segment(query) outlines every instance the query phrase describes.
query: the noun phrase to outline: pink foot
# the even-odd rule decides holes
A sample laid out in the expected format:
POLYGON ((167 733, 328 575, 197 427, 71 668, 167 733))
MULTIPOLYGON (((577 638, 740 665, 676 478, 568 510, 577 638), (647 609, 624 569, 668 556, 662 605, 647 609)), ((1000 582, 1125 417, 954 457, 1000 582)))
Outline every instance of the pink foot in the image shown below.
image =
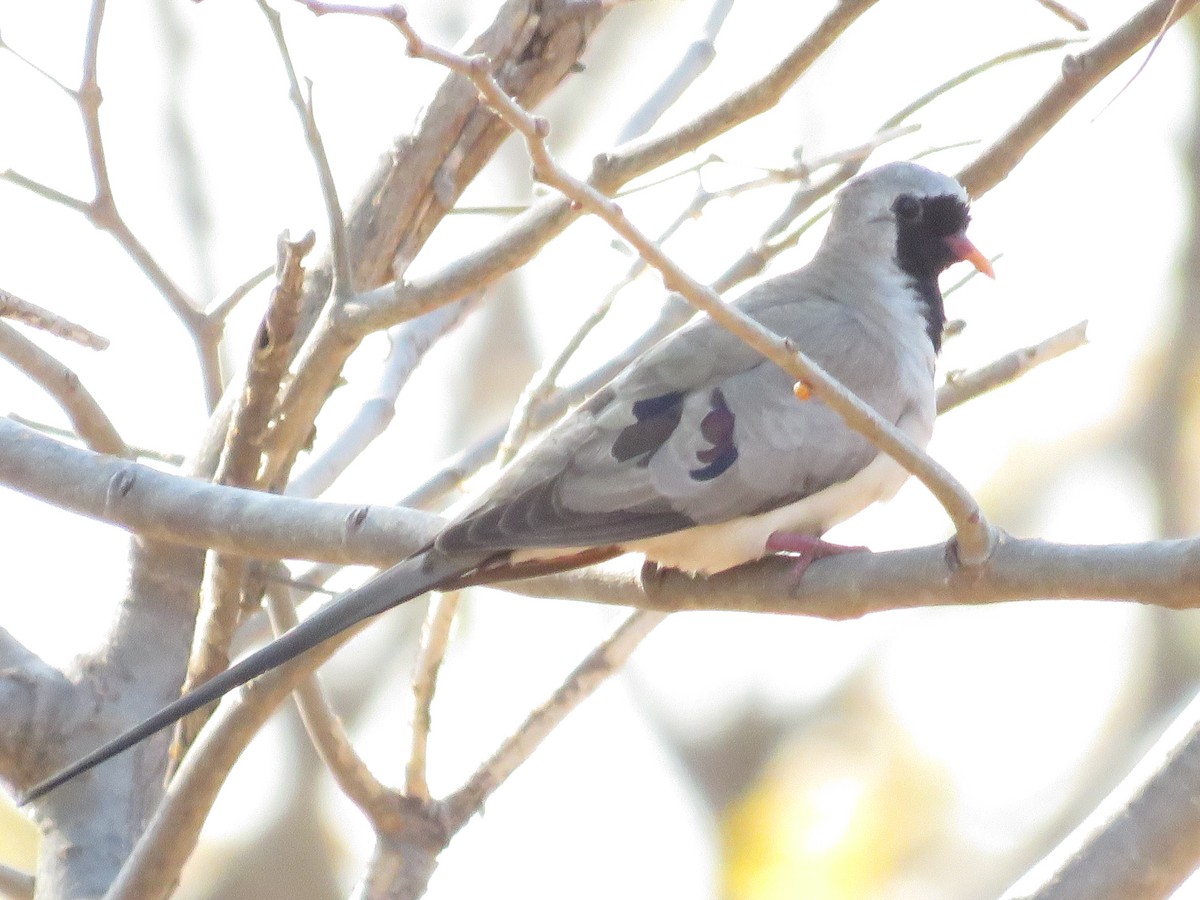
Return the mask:
POLYGON ((868 548, 863 546, 849 546, 830 543, 806 534, 784 531, 775 531, 767 538, 766 551, 773 553, 786 553, 795 555, 796 561, 793 571, 796 578, 800 578, 812 562, 825 557, 854 552, 869 552, 868 548))

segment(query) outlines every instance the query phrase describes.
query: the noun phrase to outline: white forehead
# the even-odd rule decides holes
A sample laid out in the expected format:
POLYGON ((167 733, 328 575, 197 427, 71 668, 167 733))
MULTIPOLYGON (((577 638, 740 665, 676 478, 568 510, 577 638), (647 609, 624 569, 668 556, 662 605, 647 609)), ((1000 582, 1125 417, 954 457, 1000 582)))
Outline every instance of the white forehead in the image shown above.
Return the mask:
POLYGON ((873 217, 889 210, 897 196, 907 193, 919 198, 947 195, 960 197, 964 202, 969 198, 962 186, 953 178, 911 162, 893 162, 864 173, 851 180, 838 195, 838 206, 842 208, 843 215, 873 217))

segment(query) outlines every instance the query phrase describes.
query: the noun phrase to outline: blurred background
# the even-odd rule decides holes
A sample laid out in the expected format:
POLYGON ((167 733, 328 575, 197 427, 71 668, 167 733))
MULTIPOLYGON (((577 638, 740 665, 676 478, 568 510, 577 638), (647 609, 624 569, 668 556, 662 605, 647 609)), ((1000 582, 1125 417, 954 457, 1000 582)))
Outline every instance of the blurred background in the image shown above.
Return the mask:
MULTIPOLYGON (((444 852, 427 896, 825 898, 993 898, 1050 849, 1126 772, 1197 688, 1200 646, 1196 616, 1119 603, 1040 603, 893 613, 845 623, 721 613, 677 614, 657 628, 626 669, 564 723, 444 852)), ((1015 534, 1076 542, 1128 541, 1196 533, 1200 301, 1196 17, 1172 30, 1136 81, 1118 97, 1145 51, 1085 99, 1001 185, 974 205, 973 241, 988 254, 1003 253, 995 283, 976 278, 947 301, 967 325, 942 354, 945 372, 973 367, 1088 319, 1090 344, 943 418, 930 450, 976 493, 993 522, 1015 534)), ((100 48, 103 128, 117 201, 133 229, 193 296, 214 299, 273 261, 279 231, 325 230, 318 187, 266 22, 252 3, 133 0, 110 8, 100 48)), ((775 109, 704 149, 722 160, 623 200, 636 224, 656 235, 704 188, 713 190, 863 142, 885 118, 933 86, 994 54, 1074 31, 1035 2, 883 1, 856 24, 775 109)), ((583 220, 497 288, 465 323, 431 352, 400 398, 398 421, 324 497, 353 502, 392 502, 435 471, 439 460, 505 421, 521 388, 620 279, 632 260, 601 224, 583 220)), ((103 354, 33 335, 81 376, 130 443, 179 454, 194 447, 207 416, 189 339, 133 263, 75 213, 0 181, 0 287, 84 324, 113 341, 103 354)), ((371 831, 323 774, 289 706, 235 768, 179 890, 180 897, 326 898, 345 895, 371 850, 371 831)), ((622 616, 622 610, 476 591, 465 602, 434 707, 430 780, 435 795, 454 789, 622 616)), ((314 107, 345 204, 383 153, 408 130, 443 71, 406 57, 395 30, 377 21, 313 16, 283 5, 284 22, 299 71, 314 81, 314 107)), ((102 635, 125 578, 125 535, 6 492, 0 495, 0 539, 7 550, 3 625, 51 662, 64 663, 102 635)), ((708 0, 641 0, 618 6, 598 32, 577 74, 546 105, 555 153, 581 174, 703 28, 708 0)), ((413 604, 381 620, 322 672, 375 772, 401 782, 412 702, 408 679, 424 604, 413 604)), ((969 140, 922 161, 955 173, 1051 85, 1069 48, 1003 65, 945 96, 915 117, 922 129, 878 151, 871 164, 969 140)), ((83 136, 70 98, 7 51, 0 54, 0 165, 82 198, 93 191, 83 136)), ((719 34, 714 62, 659 125, 678 123, 762 73, 814 26, 828 5, 736 0, 719 34)), ((794 189, 784 184, 712 202, 665 246, 697 278, 710 280, 756 241, 794 189)), ((522 145, 510 140, 462 202, 498 210, 450 216, 412 268, 430 270, 498 229, 533 193, 522 145)), ((77 83, 87 4, 0 2, 2 41, 69 85, 77 83)), ((908 484, 897 499, 841 526, 830 539, 885 549, 945 540, 949 522, 921 486, 908 484)), ((663 290, 646 275, 627 288, 563 374, 564 384, 592 370, 655 320, 663 290)), ((388 343, 382 335, 365 343, 319 423, 318 447, 370 396, 388 343)), ((493 0, 415 0, 409 14, 425 38, 452 45, 492 14, 493 0)), ((61 426, 61 413, 12 369, 0 368, 1 411, 61 426)), ((6 804, 0 807, 0 862, 31 870, 36 832, 6 804)), ((229 327, 229 360, 242 361, 267 294, 260 288, 241 305, 229 327)), ((1073 0, 1099 38, 1140 8, 1108 0, 1073 0)), ((801 266, 819 240, 819 227, 765 274, 801 266)))

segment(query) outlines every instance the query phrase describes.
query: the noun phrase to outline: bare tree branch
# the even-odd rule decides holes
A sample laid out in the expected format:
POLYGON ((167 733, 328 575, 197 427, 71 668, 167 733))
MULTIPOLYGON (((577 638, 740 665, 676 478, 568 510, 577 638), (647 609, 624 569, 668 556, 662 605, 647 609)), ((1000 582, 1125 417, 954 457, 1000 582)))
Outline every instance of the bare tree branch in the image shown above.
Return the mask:
POLYGON ((1040 5, 1062 20, 1066 22, 1079 31, 1088 31, 1087 21, 1081 16, 1055 0, 1036 0, 1040 5))
POLYGON ((938 391, 938 414, 946 413, 970 399, 1008 383, 1020 377, 1032 368, 1082 346, 1087 343, 1087 322, 1083 321, 1035 345, 1016 350, 986 366, 968 373, 953 373, 938 391))
POLYGON ((0 356, 45 390, 56 402, 68 418, 74 431, 90 449, 115 456, 130 457, 131 452, 102 408, 81 382, 77 374, 9 325, 0 321, 0 356))
MULTIPOLYGON (((312 248, 316 237, 311 231, 298 241, 291 241, 286 234, 279 238, 280 270, 263 319, 253 340, 241 390, 235 403, 225 449, 216 472, 215 482, 232 487, 263 487, 259 480, 263 445, 292 354, 305 276, 303 261, 312 248)), ((229 648, 242 615, 242 592, 246 571, 245 558, 224 554, 213 554, 206 568, 199 615, 193 637, 193 647, 184 690, 210 679, 229 665, 229 648)), ((182 755, 207 717, 205 711, 198 711, 180 723, 173 752, 175 759, 182 755)))
MULTIPOLYGON (((485 443, 404 498, 403 507, 332 504, 216 485, 74 448, 44 436, 9 419, 0 419, 0 484, 72 512, 109 523, 146 537, 260 559, 308 559, 340 564, 357 563, 384 566, 427 541, 440 528, 441 518, 418 510, 476 471, 475 457, 489 450, 494 457, 500 435, 485 443)), ((974 373, 958 376, 953 406, 965 401, 966 386, 982 392, 994 386, 974 373)), ((984 368, 995 378, 1007 379, 1011 370, 1006 357, 984 368)), ((547 416, 557 415, 574 392, 570 388, 544 409, 547 416)), ((1047 358, 1035 352, 1029 363, 1039 363, 1047 358)), ((635 356, 641 349, 633 346, 625 352, 635 356)))
MULTIPOLYGON (((341 791, 375 823, 386 820, 394 811, 395 794, 376 779, 355 749, 341 721, 332 708, 315 673, 301 680, 295 691, 296 704, 311 742, 341 791)), ((280 584, 268 586, 265 596, 268 613, 274 633, 278 636, 300 623, 290 592, 280 584)))
POLYGON ((77 343, 94 350, 105 350, 110 345, 110 341, 86 328, 41 307, 23 300, 4 290, 0 290, 0 318, 12 319, 34 328, 45 331, 60 338, 77 343))
POLYGON ((445 800, 448 824, 452 831, 457 831, 479 810, 490 795, 522 764, 561 721, 624 664, 646 635, 666 617, 663 613, 639 611, 630 615, 611 636, 589 654, 545 703, 531 713, 521 726, 471 777, 468 781, 445 800))
POLYGON ((1003 136, 956 176, 974 198, 981 196, 1005 178, 1021 160, 1072 107, 1119 65, 1156 37, 1162 28, 1170 26, 1196 5, 1196 0, 1155 0, 1103 40, 1080 54, 1064 58, 1062 76, 1003 136))
POLYGON ((457 327, 482 299, 482 295, 476 295, 446 306, 389 330, 389 353, 381 368, 378 380, 351 421, 324 450, 310 458, 304 468, 290 480, 285 491, 290 497, 319 497, 372 442, 384 432, 393 420, 399 393, 428 351, 444 336, 457 327))
MULTIPOLYGON (((612 194, 631 180, 689 152, 742 123, 772 108, 823 52, 877 0, 844 0, 790 53, 767 74, 689 122, 664 135, 635 142, 596 158, 589 183, 603 193, 612 194)), ((551 197, 534 204, 528 211, 514 219, 502 234, 433 274, 360 294, 347 310, 347 327, 365 334, 482 288, 501 275, 527 262, 539 249, 577 218, 580 211, 561 198, 551 197)), ((308 7, 336 11, 338 6, 307 0, 308 7)), ((386 17, 390 10, 374 11, 386 17)))
POLYGON ((439 672, 448 647, 450 632, 459 604, 460 592, 435 593, 430 603, 423 629, 413 675, 414 708, 409 759, 406 767, 405 794, 411 798, 427 801, 430 795, 426 776, 427 749, 432 723, 431 709, 439 672))
POLYGON ((1003 900, 1117 900, 1136 897, 1140 900, 1167 900, 1200 864, 1200 833, 1195 826, 1200 778, 1200 695, 1183 710, 1157 742, 1106 800, 1054 851, 1004 894, 1003 900))
POLYGON ((217 299, 209 306, 205 313, 208 318, 215 322, 224 322, 235 307, 260 284, 273 274, 275 270, 275 266, 268 266, 251 276, 224 296, 217 299))
POLYGON ((714 0, 699 35, 691 42, 668 75, 648 98, 635 110, 617 136, 617 143, 621 144, 640 137, 648 131, 658 120, 683 94, 687 89, 710 65, 716 54, 715 41, 733 5, 733 0, 714 0))
POLYGON ((289 97, 301 121, 306 144, 315 165, 327 216, 334 275, 334 291, 339 300, 344 302, 352 292, 350 255, 347 243, 345 219, 322 137, 317 124, 313 105, 311 81, 302 89, 283 30, 281 16, 263 0, 257 0, 259 8, 268 21, 289 81, 289 97))
POLYGON ((206 399, 210 410, 215 408, 222 390, 219 355, 220 327, 214 325, 161 266, 153 255, 133 232, 118 211, 110 179, 106 151, 101 132, 99 113, 102 97, 97 74, 99 43, 107 0, 92 0, 83 53, 83 69, 79 88, 68 92, 78 107, 82 119, 95 190, 92 201, 79 200, 10 170, 3 172, 0 177, 83 214, 94 227, 111 235, 148 278, 180 321, 196 347, 206 399))

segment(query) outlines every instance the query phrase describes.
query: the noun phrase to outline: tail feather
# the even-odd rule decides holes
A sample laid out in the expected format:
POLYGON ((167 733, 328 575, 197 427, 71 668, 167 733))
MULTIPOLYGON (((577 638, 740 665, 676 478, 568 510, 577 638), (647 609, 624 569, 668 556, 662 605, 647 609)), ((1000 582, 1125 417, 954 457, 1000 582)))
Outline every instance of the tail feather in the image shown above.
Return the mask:
POLYGON ((20 800, 21 805, 31 802, 241 686, 254 678, 287 662, 362 621, 416 597, 475 568, 483 560, 446 557, 434 550, 410 558, 378 574, 360 587, 340 597, 273 641, 187 693, 104 745, 34 786, 20 800))

